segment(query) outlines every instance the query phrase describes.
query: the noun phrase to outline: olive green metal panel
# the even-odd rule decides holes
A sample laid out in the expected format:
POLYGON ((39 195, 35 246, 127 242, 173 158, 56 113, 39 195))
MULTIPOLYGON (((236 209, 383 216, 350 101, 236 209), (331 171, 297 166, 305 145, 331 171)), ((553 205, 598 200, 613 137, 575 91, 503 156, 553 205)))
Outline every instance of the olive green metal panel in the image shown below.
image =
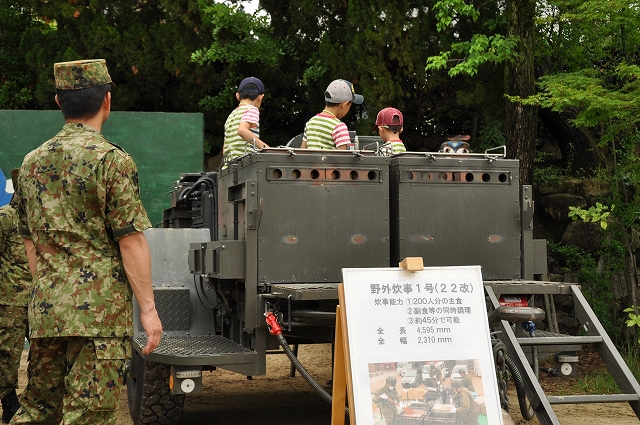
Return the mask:
POLYGON ((392 263, 407 257, 423 257, 425 266, 482 265, 483 279, 521 279, 521 215, 518 161, 462 155, 453 157, 407 154, 391 158, 390 171, 391 177, 392 263))
POLYGON ((250 259, 251 241, 255 241, 257 276, 258 281, 268 283, 327 282, 340 282, 342 267, 383 267, 389 265, 389 187, 388 158, 345 151, 297 153, 293 155, 281 150, 274 149, 249 156, 220 174, 220 238, 245 238, 247 242, 247 267, 253 267, 250 259))
POLYGON ((229 241, 212 241, 200 243, 192 243, 190 246, 188 259, 191 272, 197 274, 218 279, 244 279, 245 267, 244 261, 245 255, 245 245, 244 241, 229 241))

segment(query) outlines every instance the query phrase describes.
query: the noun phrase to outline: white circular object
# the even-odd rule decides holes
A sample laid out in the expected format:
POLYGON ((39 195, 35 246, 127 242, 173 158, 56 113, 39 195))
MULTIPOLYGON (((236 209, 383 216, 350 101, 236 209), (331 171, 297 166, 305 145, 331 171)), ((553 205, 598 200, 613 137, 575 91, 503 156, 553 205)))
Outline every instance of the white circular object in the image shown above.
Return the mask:
POLYGON ((181 382, 180 386, 181 390, 185 393, 189 393, 193 391, 195 388, 195 382, 191 379, 186 379, 181 382))
POLYGON ((572 366, 570 363, 563 363, 561 366, 560 370, 563 375, 567 376, 571 374, 572 372, 573 367, 572 366))

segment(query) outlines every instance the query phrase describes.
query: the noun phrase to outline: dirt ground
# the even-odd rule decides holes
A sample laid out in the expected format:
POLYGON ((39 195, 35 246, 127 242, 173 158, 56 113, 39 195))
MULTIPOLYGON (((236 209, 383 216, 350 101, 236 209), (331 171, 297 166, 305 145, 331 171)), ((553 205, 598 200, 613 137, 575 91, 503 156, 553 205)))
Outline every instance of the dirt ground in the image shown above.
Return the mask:
MULTIPOLYGON (((243 376, 221 370, 204 373, 202 393, 187 396, 181 418, 181 424, 247 425, 259 423, 263 425, 329 425, 331 421, 331 406, 298 374, 293 378, 289 377, 290 363, 284 354, 272 354, 267 357, 267 375, 255 377, 250 380, 243 376)), ((612 404, 558 405, 554 409, 561 425, 628 425, 640 423, 628 403, 612 404)), ((300 361, 320 384, 326 384, 331 378, 331 348, 329 344, 311 346, 301 346, 299 350, 300 361)), ((541 384, 546 392, 555 394, 570 385, 571 378, 541 375, 541 384)), ((537 419, 525 423, 519 414, 515 392, 511 383, 511 415, 517 425, 538 425, 537 419)), ((125 388, 122 393, 117 425, 134 425, 129 416, 125 388)), ((581 356, 586 360, 583 369, 590 370, 597 369, 599 359, 589 352, 581 356)), ((20 372, 20 393, 26 383, 26 356, 25 352, 20 372)))
MULTIPOLYGON (((628 403, 610 403, 606 404, 553 405, 554 412, 562 425, 589 425, 593 424, 604 425, 616 425, 639 424, 640 422, 628 403)), ((541 372, 539 380, 545 394, 550 395, 574 395, 578 393, 572 389, 577 378, 560 376, 553 377, 541 372)), ((586 345, 577 354, 580 359, 577 370, 578 378, 584 378, 587 372, 593 374, 606 371, 606 367, 595 350, 591 345, 586 345)), ((539 425, 539 421, 535 418, 528 422, 523 420, 519 410, 517 397, 513 382, 509 382, 509 394, 511 406, 510 413, 516 425, 539 425)), ((551 361, 547 366, 553 366, 551 361)))

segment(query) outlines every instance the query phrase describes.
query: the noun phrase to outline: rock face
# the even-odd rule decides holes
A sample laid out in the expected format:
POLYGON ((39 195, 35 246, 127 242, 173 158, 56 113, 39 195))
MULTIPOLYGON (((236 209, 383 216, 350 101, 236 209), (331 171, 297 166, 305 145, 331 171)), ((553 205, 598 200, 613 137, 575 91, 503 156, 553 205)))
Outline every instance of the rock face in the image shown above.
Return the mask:
MULTIPOLYGON (((603 183, 597 180, 586 180, 582 181, 564 181, 553 187, 536 188, 535 196, 536 206, 534 236, 555 243, 561 242, 566 245, 575 247, 590 252, 595 252, 599 249, 603 233, 599 223, 586 223, 580 220, 575 221, 569 217, 569 207, 589 208, 608 194, 606 187, 603 183)), ((566 273, 558 266, 559 262, 557 258, 549 257, 549 272, 557 274, 566 273)))
POLYGON ((603 234, 599 223, 588 223, 581 221, 574 221, 567 224, 566 228, 562 236, 561 241, 564 244, 577 247, 591 252, 595 252, 599 249, 603 234))
MULTIPOLYGON (((597 253, 601 248, 603 233, 600 223, 588 223, 581 220, 573 220, 569 215, 569 207, 576 207, 587 209, 606 198, 608 194, 606 187, 602 182, 595 180, 565 181, 553 187, 536 188, 534 196, 535 204, 534 229, 534 238, 546 239, 548 243, 560 243, 564 246, 573 247, 591 254, 597 253)), ((579 283, 577 274, 578 269, 568 273, 566 258, 548 248, 548 266, 549 274, 540 279, 557 282, 579 283)), ((556 318, 558 326, 561 332, 573 334, 577 331, 573 308, 573 299, 569 296, 555 295, 554 300, 556 307, 556 318)), ((624 278, 621 274, 609 279, 611 286, 611 290, 616 299, 620 300, 626 296, 626 288, 624 278)), ((579 251, 575 255, 582 255, 579 251)), ((542 303, 542 299, 536 301, 542 303)), ((545 307, 541 304, 537 307, 545 307)))
POLYGON ((584 208, 587 206, 587 202, 585 198, 581 196, 565 193, 554 193, 546 196, 541 199, 540 204, 546 213, 556 222, 564 223, 572 220, 568 215, 569 211, 569 207, 575 207, 584 208))

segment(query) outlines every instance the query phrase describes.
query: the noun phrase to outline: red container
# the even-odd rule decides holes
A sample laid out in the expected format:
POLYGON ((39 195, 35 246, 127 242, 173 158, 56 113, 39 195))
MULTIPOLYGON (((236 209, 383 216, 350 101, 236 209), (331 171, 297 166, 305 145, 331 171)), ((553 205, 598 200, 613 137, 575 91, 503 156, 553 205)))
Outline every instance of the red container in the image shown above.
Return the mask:
POLYGON ((512 295, 507 295, 499 298, 499 302, 501 306, 518 307, 528 307, 529 305, 526 296, 512 295))

